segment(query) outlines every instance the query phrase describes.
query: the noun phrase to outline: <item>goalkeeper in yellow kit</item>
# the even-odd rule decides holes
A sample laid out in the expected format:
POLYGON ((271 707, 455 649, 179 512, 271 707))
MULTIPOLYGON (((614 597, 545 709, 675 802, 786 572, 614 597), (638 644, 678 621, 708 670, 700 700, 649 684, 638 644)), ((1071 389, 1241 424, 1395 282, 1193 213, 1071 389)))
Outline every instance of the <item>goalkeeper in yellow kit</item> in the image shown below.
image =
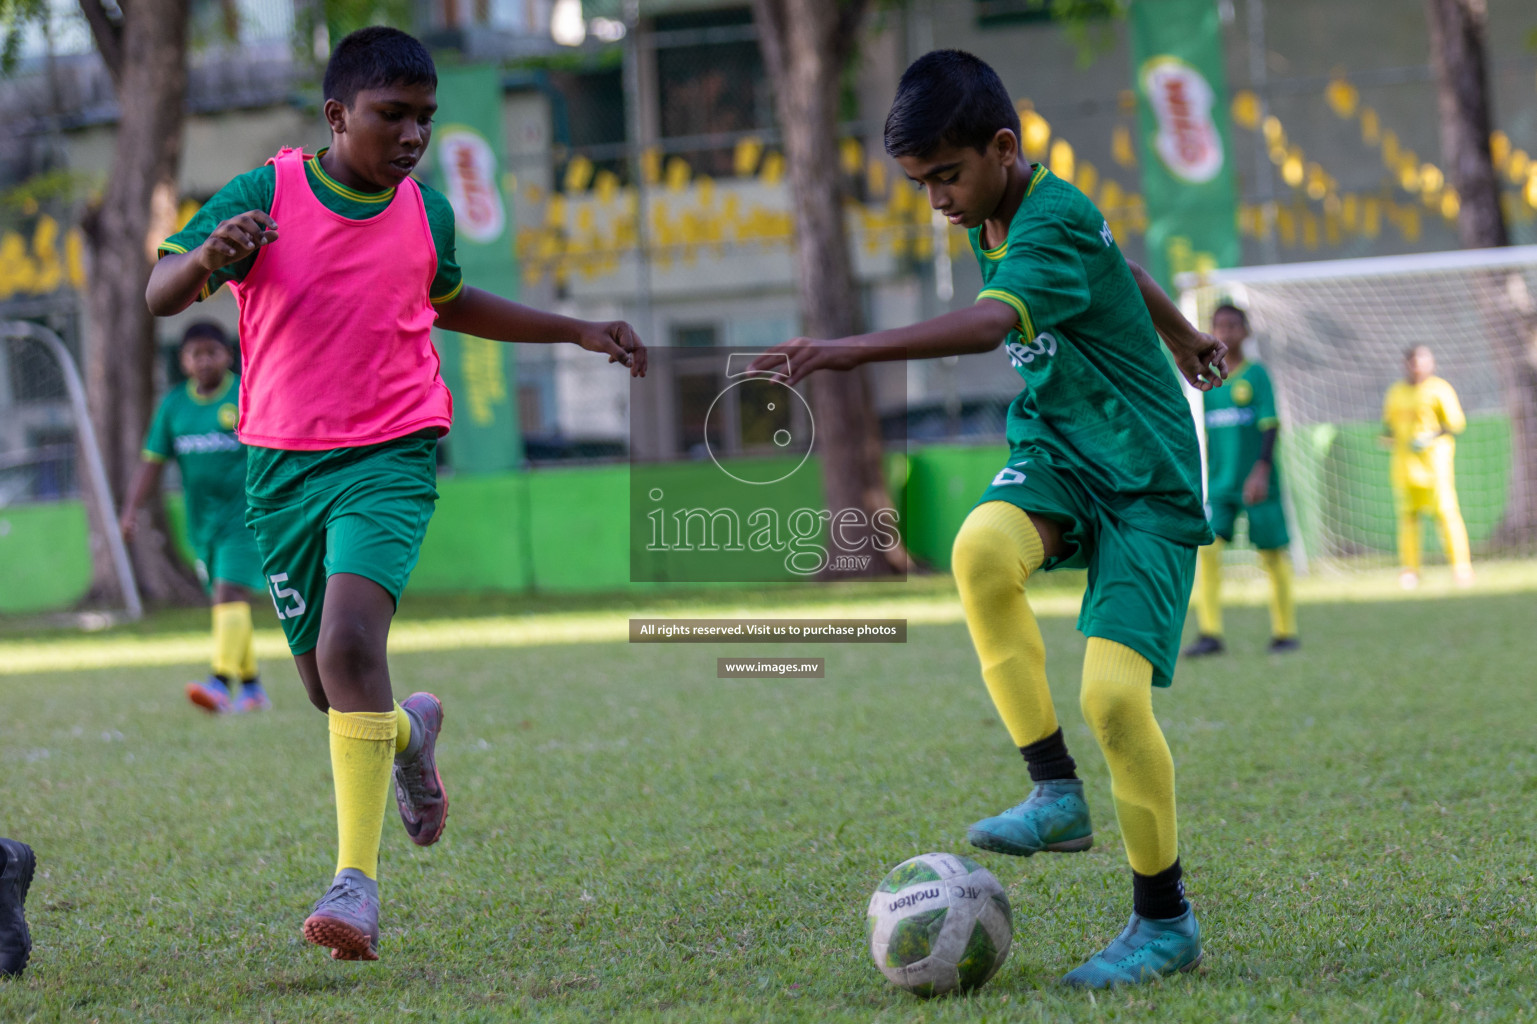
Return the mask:
POLYGON ((1421 513, 1428 513, 1436 520, 1442 544, 1458 585, 1470 585, 1473 579, 1467 530, 1460 511, 1454 480, 1455 436, 1465 429, 1466 421, 1454 389, 1447 381, 1434 375, 1435 361, 1429 347, 1421 345, 1406 351, 1406 377, 1390 386, 1384 400, 1383 421, 1385 438, 1391 447, 1391 479, 1397 513, 1401 584, 1408 590, 1418 585, 1421 563, 1421 513))

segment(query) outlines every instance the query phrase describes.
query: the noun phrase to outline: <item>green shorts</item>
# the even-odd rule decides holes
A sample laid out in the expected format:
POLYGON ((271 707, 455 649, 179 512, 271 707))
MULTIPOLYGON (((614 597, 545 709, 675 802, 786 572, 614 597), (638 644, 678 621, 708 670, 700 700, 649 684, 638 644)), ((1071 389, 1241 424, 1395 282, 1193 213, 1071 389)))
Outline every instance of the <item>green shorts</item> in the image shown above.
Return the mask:
POLYGON ((210 537, 194 542, 194 549, 197 555, 196 570, 206 590, 211 592, 214 584, 220 581, 260 591, 266 587, 261 558, 252 532, 241 519, 234 519, 210 537))
POLYGON ((1042 452, 1016 450, 977 502, 1004 501, 1032 514, 1063 523, 1067 554, 1046 561, 1042 569, 1087 568, 1087 585, 1077 625, 1081 633, 1125 645, 1147 658, 1153 668, 1153 686, 1171 686, 1195 571, 1197 548, 1128 525, 1106 513, 1073 472, 1042 452))
POLYGON ((381 585, 397 602, 415 565, 436 500, 436 431, 430 436, 418 434, 375 445, 319 451, 292 451, 253 447, 248 452, 247 521, 255 534, 269 590, 293 654, 310 652, 317 645, 327 579, 334 573, 358 574, 381 585))
POLYGON ((1290 543, 1283 506, 1278 496, 1274 496, 1254 506, 1244 505, 1241 495, 1222 495, 1212 494, 1207 503, 1208 518, 1214 534, 1225 541, 1232 542, 1237 516, 1241 513, 1247 517, 1249 542, 1258 550, 1284 549, 1290 543))

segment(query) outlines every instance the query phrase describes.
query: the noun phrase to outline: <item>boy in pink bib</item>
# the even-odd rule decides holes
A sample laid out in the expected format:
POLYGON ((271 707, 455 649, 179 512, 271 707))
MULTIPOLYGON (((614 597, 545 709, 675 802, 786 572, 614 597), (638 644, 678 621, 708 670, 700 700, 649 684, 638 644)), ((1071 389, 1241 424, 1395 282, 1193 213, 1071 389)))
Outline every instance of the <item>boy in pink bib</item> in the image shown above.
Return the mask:
POLYGON ((643 377, 647 351, 624 322, 594 323, 543 313, 464 285, 453 254, 453 213, 444 197, 409 177, 430 138, 437 78, 431 58, 416 39, 393 29, 374 27, 353 33, 338 43, 326 70, 324 112, 332 132, 332 145, 313 156, 285 148, 263 167, 233 179, 178 233, 164 242, 146 293, 152 313, 170 316, 227 281, 238 299, 243 356, 238 437, 248 447, 247 520, 256 537, 266 580, 308 695, 328 716, 338 818, 338 865, 333 881, 304 923, 304 936, 341 959, 377 959, 379 897, 377 877, 382 818, 392 781, 400 814, 412 842, 426 846, 440 838, 448 804, 434 756, 444 710, 435 695, 417 692, 396 705, 386 662, 386 634, 435 505, 436 440, 450 429, 453 408, 430 336, 431 326, 506 342, 567 342, 605 355, 643 377))

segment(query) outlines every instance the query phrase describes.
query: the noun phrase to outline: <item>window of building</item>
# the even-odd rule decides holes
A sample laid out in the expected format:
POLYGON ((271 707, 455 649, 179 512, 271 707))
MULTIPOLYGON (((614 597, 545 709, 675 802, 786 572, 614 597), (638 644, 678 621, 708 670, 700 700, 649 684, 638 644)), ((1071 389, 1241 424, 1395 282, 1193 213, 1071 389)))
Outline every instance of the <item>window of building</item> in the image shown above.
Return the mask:
MULTIPOLYGON (((760 131, 773 126, 772 96, 753 28, 751 8, 739 8, 660 16, 654 20, 660 132, 664 140, 760 131)), ((733 139, 686 154, 695 173, 727 176, 733 172, 733 139)))

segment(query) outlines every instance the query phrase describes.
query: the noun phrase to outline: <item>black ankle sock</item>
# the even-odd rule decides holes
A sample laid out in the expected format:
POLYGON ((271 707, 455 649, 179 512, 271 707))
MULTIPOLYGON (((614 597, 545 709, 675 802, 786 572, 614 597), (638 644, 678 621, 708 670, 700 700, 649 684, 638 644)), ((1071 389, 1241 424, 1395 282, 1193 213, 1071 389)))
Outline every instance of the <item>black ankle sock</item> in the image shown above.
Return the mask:
POLYGON ((1182 870, 1177 858, 1172 866, 1151 876, 1133 872, 1134 911, 1143 918, 1160 919, 1169 919, 1181 916, 1189 907, 1183 896, 1182 870))
POLYGON ((1068 752, 1061 728, 1049 736, 1019 749, 1026 762, 1032 782, 1076 779, 1076 763, 1068 752))
POLYGON ((231 681, 230 677, 219 673, 213 673, 213 678, 217 680, 228 688, 229 688, 231 681))

